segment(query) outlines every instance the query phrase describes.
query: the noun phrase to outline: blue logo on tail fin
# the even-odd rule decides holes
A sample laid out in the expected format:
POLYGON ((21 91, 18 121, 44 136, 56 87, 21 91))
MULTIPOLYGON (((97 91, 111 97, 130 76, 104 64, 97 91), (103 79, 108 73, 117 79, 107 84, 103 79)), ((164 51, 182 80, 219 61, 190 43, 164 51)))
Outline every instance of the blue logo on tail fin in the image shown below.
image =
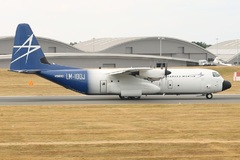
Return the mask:
POLYGON ((30 27, 28 24, 19 24, 17 28, 15 37, 12 55, 12 59, 10 65, 10 70, 14 71, 23 72, 35 72, 45 70, 54 70, 65 69, 69 68, 73 69, 73 67, 68 67, 57 65, 51 65, 47 60, 39 44, 30 27))
POLYGON ((16 52, 12 54, 15 54, 13 55, 20 54, 22 53, 18 51, 22 50, 20 49, 26 48, 27 50, 27 52, 18 57, 13 60, 12 60, 11 64, 15 62, 16 61, 20 60, 25 57, 26 57, 25 64, 28 62, 28 58, 29 54, 33 53, 37 50, 41 48, 39 45, 34 45, 32 44, 32 40, 34 35, 33 34, 20 46, 14 46, 14 48, 17 48, 16 52))
POLYGON ((44 68, 44 64, 42 64, 40 60, 41 58, 45 57, 40 46, 29 25, 27 24, 19 24, 17 28, 15 36, 13 49, 12 58, 10 65, 10 70, 17 71, 18 71, 39 70, 43 68, 44 68))

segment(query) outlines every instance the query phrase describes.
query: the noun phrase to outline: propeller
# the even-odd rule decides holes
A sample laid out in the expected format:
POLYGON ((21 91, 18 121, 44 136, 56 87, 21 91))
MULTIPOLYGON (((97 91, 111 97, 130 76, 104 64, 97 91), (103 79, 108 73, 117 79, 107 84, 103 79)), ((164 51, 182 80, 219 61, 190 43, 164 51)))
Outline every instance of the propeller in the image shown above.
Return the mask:
POLYGON ((167 70, 167 66, 168 66, 166 62, 165 65, 165 74, 164 72, 165 76, 166 76, 171 74, 171 71, 167 70))

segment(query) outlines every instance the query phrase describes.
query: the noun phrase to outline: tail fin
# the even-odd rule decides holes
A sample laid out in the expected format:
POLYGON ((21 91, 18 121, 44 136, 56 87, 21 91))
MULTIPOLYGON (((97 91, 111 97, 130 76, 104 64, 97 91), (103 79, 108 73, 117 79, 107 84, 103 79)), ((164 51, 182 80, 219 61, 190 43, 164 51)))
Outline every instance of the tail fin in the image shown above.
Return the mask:
POLYGON ((45 70, 54 70, 70 68, 72 67, 67 67, 56 65, 51 65, 47 60, 39 44, 30 27, 28 24, 19 24, 16 31, 12 55, 12 59, 10 65, 10 69, 11 71, 24 72, 31 72, 29 73, 45 70))
POLYGON ((39 44, 30 27, 28 24, 19 24, 16 31, 12 55, 12 59, 10 65, 10 70, 15 71, 24 72, 28 72, 41 70, 46 68, 49 64, 46 59, 44 54, 39 44))

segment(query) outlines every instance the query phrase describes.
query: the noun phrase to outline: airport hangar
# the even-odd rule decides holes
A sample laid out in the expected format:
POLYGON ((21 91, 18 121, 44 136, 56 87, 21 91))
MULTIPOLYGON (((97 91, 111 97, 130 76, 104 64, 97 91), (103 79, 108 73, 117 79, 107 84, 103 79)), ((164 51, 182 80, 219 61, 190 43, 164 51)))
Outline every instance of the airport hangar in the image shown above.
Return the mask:
POLYGON ((215 55, 224 62, 227 63, 235 65, 239 65, 240 63, 240 55, 239 57, 240 49, 240 40, 238 39, 233 39, 235 40, 230 40, 221 42, 211 46, 206 49, 207 50, 215 55))
MULTIPOLYGON (((124 38, 101 38, 77 43, 73 46, 59 41, 47 38, 37 37, 38 40, 49 62, 57 64, 72 66, 80 68, 105 68, 138 67, 159 67, 163 66, 167 63, 170 66, 194 66, 198 65, 198 61, 205 59, 205 60, 214 59, 216 56, 210 52, 192 43, 178 39, 166 37, 146 37, 124 38)), ((0 68, 9 68, 14 37, 2 37, 0 40, 0 68)))

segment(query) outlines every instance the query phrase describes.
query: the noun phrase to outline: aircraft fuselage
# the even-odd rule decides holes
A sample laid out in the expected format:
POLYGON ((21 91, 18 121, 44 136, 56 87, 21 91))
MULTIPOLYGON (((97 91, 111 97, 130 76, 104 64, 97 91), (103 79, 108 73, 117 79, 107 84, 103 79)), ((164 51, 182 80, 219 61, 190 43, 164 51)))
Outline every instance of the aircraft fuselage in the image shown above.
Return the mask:
POLYGON ((207 69, 169 69, 171 72, 171 74, 165 77, 155 81, 151 81, 147 79, 139 78, 138 75, 130 75, 126 74, 114 75, 110 75, 109 73, 120 69, 92 69, 88 70, 76 69, 70 70, 57 70, 41 71, 38 75, 56 83, 69 89, 82 93, 92 95, 105 95, 109 94, 125 96, 131 96, 135 97, 143 95, 166 94, 203 94, 219 92, 223 90, 224 80, 216 71, 207 69))

